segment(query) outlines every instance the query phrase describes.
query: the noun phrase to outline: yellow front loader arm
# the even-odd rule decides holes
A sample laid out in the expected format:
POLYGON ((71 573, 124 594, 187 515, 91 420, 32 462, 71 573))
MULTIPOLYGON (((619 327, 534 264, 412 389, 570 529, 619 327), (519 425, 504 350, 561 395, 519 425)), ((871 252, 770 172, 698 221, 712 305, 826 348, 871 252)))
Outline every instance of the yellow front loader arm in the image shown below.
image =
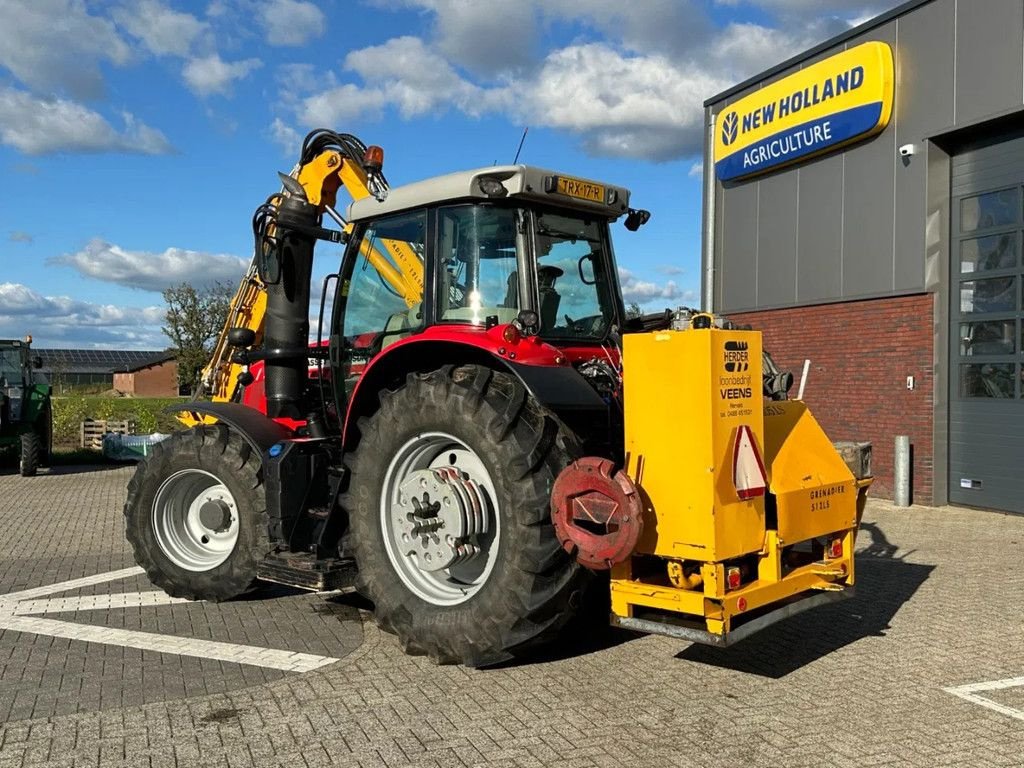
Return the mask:
MULTIPOLYGON (((211 359, 201 373, 198 397, 221 402, 237 400, 239 387, 238 378, 245 368, 231 359, 228 332, 234 328, 247 328, 255 333, 257 346, 262 340, 267 301, 265 286, 259 276, 255 256, 233 297, 225 323, 216 341, 211 359)), ((370 175, 366 169, 346 158, 338 150, 330 149, 320 153, 309 162, 296 168, 291 174, 301 185, 309 202, 324 212, 335 208, 339 188, 344 187, 353 201, 373 195, 370 175)), ((423 292, 423 265, 421 257, 407 243, 383 239, 372 243, 364 240, 360 251, 382 278, 410 307, 421 301, 423 292)), ((213 423, 215 418, 186 411, 178 417, 188 427, 203 423, 213 423)), ((270 201, 275 204, 281 200, 279 196, 270 201)), ((345 231, 351 231, 351 226, 346 224, 345 231)))

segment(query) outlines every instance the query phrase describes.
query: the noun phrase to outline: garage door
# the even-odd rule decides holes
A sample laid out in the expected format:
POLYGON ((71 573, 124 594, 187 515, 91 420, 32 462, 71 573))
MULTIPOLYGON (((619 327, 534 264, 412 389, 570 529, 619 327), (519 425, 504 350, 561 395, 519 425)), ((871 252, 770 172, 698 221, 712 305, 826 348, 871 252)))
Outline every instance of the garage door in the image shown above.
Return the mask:
POLYGON ((954 156, 952 173, 951 240, 951 313, 949 495, 951 502, 1024 513, 1024 409, 1022 300, 1024 229, 1024 136, 1019 135, 970 147, 954 156))

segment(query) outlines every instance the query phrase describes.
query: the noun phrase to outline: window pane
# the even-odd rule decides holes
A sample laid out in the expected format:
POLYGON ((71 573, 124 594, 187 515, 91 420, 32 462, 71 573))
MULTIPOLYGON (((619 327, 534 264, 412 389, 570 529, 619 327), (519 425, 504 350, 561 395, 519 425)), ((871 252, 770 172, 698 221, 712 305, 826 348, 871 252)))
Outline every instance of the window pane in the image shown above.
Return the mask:
POLYGON ((476 205, 443 209, 440 213, 440 253, 441 285, 440 296, 441 320, 485 325, 489 317, 500 323, 512 322, 518 313, 517 233, 516 210, 476 205))
POLYGON ((388 345, 408 336, 422 325, 422 256, 425 239, 425 214, 421 211, 380 220, 366 230, 362 238, 352 273, 342 291, 346 297, 343 320, 347 377, 359 375, 366 362, 388 345))
POLYGON ((1014 354, 1016 350, 1015 343, 1015 321, 1010 320, 984 322, 960 324, 961 355, 965 356, 1014 354))
POLYGON ((1019 189, 1015 188, 980 195, 963 199, 961 203, 961 231, 966 232, 1016 223, 1019 219, 1020 214, 1019 189))
POLYGON ((1016 310, 1017 282, 1017 277, 1006 277, 960 282, 961 313, 984 312, 1004 312, 1016 310))
POLYGON ((961 252, 960 267, 961 273, 970 273, 1016 267, 1018 261, 1018 238, 1015 232, 965 240, 961 242, 961 252))
POLYGON ((961 397, 1010 398, 1015 397, 1014 376, 1015 366, 1011 364, 967 364, 960 366, 960 385, 959 389, 961 397))
POLYGON ((542 335, 548 337, 603 338, 612 322, 602 225, 598 221, 568 214, 545 212, 536 214, 538 265, 538 280, 542 335))

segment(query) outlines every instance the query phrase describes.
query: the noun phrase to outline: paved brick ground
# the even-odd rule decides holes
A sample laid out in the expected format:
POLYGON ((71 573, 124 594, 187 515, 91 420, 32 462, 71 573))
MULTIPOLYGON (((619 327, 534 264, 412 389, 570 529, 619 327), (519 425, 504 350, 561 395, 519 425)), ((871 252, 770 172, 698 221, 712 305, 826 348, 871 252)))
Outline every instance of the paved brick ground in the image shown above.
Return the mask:
MULTIPOLYGON (((951 694, 945 688, 1024 676, 1024 517, 951 509, 898 510, 873 502, 862 533, 857 598, 785 621, 731 650, 712 650, 665 638, 608 632, 602 637, 566 638, 559 652, 529 664, 488 671, 439 666, 401 654, 394 639, 377 631, 351 598, 326 598, 277 590, 264 599, 223 605, 189 604, 46 615, 67 621, 279 648, 341 658, 315 671, 301 674, 8 631, 0 636, 0 766, 234 766, 617 766, 1024 765, 1024 720, 951 694)), ((120 509, 130 469, 109 469, 26 478, 0 474, 0 595, 132 565, 122 534, 120 509)), ((143 578, 131 578, 64 593, 78 595, 152 590, 143 578)), ((1024 718, 1024 685, 980 694, 1024 718)))

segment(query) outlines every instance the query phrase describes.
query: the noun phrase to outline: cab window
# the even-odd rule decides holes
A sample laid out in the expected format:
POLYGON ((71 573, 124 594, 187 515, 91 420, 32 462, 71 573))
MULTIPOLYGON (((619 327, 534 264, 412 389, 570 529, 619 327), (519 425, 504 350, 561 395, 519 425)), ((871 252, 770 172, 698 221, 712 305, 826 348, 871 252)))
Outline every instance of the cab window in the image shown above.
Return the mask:
POLYGON ((340 286, 344 304, 341 323, 344 339, 344 360, 347 379, 359 375, 367 362, 383 349, 422 327, 422 266, 424 249, 426 216, 423 210, 379 220, 368 226, 360 238, 350 242, 348 255, 351 265, 340 286))
POLYGON ((606 253, 605 236, 606 229, 601 221, 577 216, 538 211, 535 215, 539 312, 542 336, 563 339, 582 339, 599 340, 604 338, 614 321, 613 303, 607 266, 610 261, 606 253))
POLYGON ((516 209, 479 205, 465 205, 439 209, 438 219, 439 321, 488 325, 512 322, 517 315, 519 309, 518 292, 517 253, 521 239, 518 234, 516 209))

